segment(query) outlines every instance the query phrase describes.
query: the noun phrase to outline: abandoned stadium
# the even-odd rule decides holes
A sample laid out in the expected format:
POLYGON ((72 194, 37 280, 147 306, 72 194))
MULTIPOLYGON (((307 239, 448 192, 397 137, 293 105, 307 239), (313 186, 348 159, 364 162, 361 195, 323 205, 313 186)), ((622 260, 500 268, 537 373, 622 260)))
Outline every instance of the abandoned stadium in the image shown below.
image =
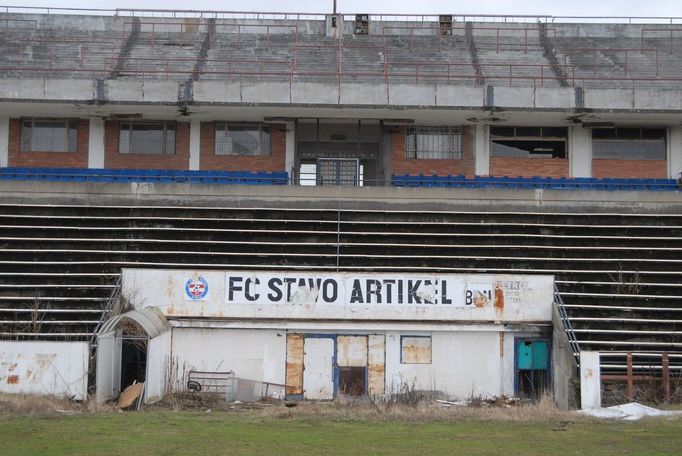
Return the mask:
POLYGON ((563 408, 636 398, 679 401, 681 393, 682 202, 678 181, 682 167, 682 25, 676 19, 389 15, 117 10, 60 12, 10 7, 0 14, 0 249, 0 391, 112 399, 134 381, 144 382, 147 402, 189 388, 233 398, 322 399, 387 396, 411 388, 454 398, 508 396, 535 398, 548 391, 563 408))

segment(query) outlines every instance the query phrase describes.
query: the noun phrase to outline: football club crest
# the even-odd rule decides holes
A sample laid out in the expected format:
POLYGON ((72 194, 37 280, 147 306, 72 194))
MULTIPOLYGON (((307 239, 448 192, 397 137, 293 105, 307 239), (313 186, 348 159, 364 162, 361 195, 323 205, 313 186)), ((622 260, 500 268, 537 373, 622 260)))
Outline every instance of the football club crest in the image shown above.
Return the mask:
POLYGON ((202 276, 195 279, 191 278, 185 283, 185 292, 187 297, 191 300, 201 300, 205 299, 208 293, 209 286, 206 280, 202 276))

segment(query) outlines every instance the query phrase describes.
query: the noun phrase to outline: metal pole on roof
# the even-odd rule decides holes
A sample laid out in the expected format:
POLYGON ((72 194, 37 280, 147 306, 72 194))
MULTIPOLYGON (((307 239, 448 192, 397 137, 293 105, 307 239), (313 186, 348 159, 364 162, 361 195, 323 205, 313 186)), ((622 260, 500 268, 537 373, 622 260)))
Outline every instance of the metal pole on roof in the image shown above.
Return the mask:
POLYGON ((337 11, 337 1, 335 0, 333 0, 333 14, 336 15, 337 11))

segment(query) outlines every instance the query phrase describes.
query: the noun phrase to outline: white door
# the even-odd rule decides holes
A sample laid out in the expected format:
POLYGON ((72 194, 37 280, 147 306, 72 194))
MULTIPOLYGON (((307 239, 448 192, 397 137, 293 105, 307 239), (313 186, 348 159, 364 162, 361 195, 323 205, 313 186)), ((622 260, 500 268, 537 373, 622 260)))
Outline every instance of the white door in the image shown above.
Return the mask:
POLYGON ((329 338, 305 338, 304 343, 304 357, 303 392, 304 398, 316 400, 329 400, 333 399, 333 368, 332 364, 334 349, 334 341, 329 338))
POLYGON ((101 402, 117 398, 120 392, 121 370, 122 340, 118 333, 113 331, 105 334, 98 335, 96 357, 96 399, 101 402))

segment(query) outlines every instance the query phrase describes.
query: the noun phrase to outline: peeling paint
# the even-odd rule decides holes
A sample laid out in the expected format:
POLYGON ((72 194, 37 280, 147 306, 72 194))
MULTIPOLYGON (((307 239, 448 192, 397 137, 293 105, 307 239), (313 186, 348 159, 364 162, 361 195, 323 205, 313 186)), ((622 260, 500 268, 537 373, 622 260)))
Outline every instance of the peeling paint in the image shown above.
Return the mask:
POLYGON ((502 331, 500 331, 499 336, 499 356, 500 358, 504 358, 504 351, 505 333, 502 331))
POLYGON ((11 375, 7 377, 7 383, 10 384, 19 384, 19 376, 17 375, 11 375))
POLYGON ((505 304, 504 301, 504 291, 500 284, 498 283, 495 288, 494 291, 494 307, 499 310, 503 309, 505 304))
POLYGON ((367 366, 368 354, 368 345, 367 336, 338 336, 337 341, 337 362, 338 366, 349 367, 360 367, 367 366))
POLYGON ((302 334, 288 333, 286 341, 286 381, 286 394, 303 394, 303 369, 304 347, 304 338, 302 334))
POLYGON ((385 335, 368 335, 368 393, 371 395, 384 394, 385 390, 385 335))

